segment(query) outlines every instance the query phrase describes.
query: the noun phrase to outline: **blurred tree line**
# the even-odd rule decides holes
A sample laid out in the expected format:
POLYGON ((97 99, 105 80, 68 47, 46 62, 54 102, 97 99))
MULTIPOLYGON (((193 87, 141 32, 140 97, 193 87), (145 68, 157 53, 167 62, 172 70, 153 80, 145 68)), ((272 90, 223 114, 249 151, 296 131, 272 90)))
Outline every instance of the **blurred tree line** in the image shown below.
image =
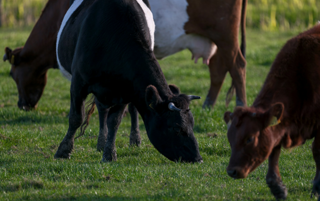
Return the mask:
MULTIPOLYGON (((303 28, 310 27, 320 20, 320 0, 248 0, 247 13, 247 27, 248 27, 266 30, 281 30, 293 28, 303 28)), ((7 27, 32 25, 38 18, 47 0, 0 0, 0 26, 7 27)))

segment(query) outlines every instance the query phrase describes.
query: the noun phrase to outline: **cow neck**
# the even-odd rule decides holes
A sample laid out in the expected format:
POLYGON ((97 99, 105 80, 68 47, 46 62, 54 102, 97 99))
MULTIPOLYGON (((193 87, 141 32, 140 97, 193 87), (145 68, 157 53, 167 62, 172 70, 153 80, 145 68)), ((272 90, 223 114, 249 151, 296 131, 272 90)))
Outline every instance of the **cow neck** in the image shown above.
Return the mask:
MULTIPOLYGON (((268 110, 274 103, 280 102, 284 104, 283 117, 281 121, 282 123, 277 126, 273 127, 270 133, 274 136, 273 140, 275 146, 281 143, 285 147, 291 147, 291 140, 283 141, 285 135, 289 136, 286 138, 287 140, 292 135, 296 135, 296 127, 286 126, 295 120, 291 118, 295 116, 299 113, 299 107, 295 101, 292 101, 292 97, 295 97, 297 94, 296 89, 292 85, 292 83, 299 83, 291 81, 296 79, 296 75, 294 72, 298 69, 293 69, 292 64, 288 63, 284 56, 280 52, 274 62, 269 72, 261 90, 259 93, 252 106, 254 108, 261 109, 264 111, 268 110)), ((271 129, 269 126, 268 129, 271 129)))
POLYGON ((34 60, 44 67, 48 68, 53 67, 57 64, 55 50, 57 34, 62 20, 64 15, 69 7, 69 1, 61 0, 49 0, 44 9, 39 19, 35 25, 23 49, 20 54, 21 58, 24 58, 28 60, 34 60))
POLYGON ((145 101, 146 92, 146 88, 150 85, 153 85, 158 91, 159 95, 163 101, 168 100, 172 95, 172 94, 167 83, 164 75, 157 60, 153 57, 152 59, 147 62, 146 62, 142 75, 139 71, 139 74, 134 76, 138 78, 134 80, 134 92, 138 91, 138 94, 134 96, 133 103, 137 108, 143 119, 147 118, 150 114, 150 110, 149 110, 145 101))

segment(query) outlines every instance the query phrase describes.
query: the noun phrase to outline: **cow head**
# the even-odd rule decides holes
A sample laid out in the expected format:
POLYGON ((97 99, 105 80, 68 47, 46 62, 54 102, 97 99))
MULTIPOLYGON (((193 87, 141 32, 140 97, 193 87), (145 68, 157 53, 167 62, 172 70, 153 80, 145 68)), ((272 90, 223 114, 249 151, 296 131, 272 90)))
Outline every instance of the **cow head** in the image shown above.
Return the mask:
POLYGON ((47 70, 40 70, 34 67, 39 66, 34 60, 28 60, 21 57, 21 53, 24 48, 18 48, 12 51, 10 48, 6 47, 5 50, 5 54, 3 58, 4 62, 8 60, 11 65, 11 69, 10 74, 16 83, 18 90, 19 95, 18 108, 26 110, 35 109, 40 98, 43 92, 47 80, 47 76, 46 74, 47 70))
POLYGON ((179 89, 171 84, 170 88, 174 95, 167 100, 162 100, 157 90, 154 86, 151 85, 146 88, 146 102, 151 114, 145 121, 146 126, 149 139, 154 146, 159 152, 172 161, 193 162, 203 162, 199 152, 198 144, 193 132, 194 121, 193 116, 189 108, 190 101, 194 99, 201 99, 197 96, 188 96, 180 93, 179 89))
POLYGON ((284 109, 284 105, 281 103, 275 103, 267 111, 254 108, 242 107, 237 107, 234 112, 235 113, 225 112, 224 119, 228 126, 228 138, 232 151, 231 156, 227 170, 228 175, 236 179, 241 178, 246 178, 248 174, 254 170, 264 161, 269 157, 277 141, 277 135, 274 135, 275 128, 274 126, 280 123, 284 109))

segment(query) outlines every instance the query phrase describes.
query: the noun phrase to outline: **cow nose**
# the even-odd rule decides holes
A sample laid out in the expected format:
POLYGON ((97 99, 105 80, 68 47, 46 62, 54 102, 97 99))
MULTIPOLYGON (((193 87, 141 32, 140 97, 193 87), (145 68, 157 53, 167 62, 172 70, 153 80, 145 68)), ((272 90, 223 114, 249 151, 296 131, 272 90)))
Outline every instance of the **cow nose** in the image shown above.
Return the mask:
POLYGON ((234 168, 234 170, 227 170, 228 175, 231 177, 236 178, 237 174, 237 172, 234 168))

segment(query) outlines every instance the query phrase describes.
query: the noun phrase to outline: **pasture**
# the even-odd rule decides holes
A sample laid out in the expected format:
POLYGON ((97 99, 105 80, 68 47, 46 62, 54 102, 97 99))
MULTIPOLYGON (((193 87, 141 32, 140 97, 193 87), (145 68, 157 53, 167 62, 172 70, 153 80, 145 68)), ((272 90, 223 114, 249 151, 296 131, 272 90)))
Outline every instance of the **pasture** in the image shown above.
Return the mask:
MULTIPOLYGON (((225 95, 231 84, 231 78, 227 76, 214 110, 202 110, 202 104, 208 91, 210 80, 207 66, 200 64, 194 65, 191 60, 191 55, 187 50, 159 61, 168 83, 177 85, 183 93, 202 96, 202 100, 196 100, 191 103, 190 108, 194 116, 195 122, 194 132, 199 144, 200 153, 205 163, 199 164, 193 164, 175 163, 170 161, 156 151, 148 140, 142 120, 140 126, 142 141, 141 147, 129 147, 130 121, 129 114, 124 118, 118 132, 116 141, 118 161, 110 163, 100 163, 103 154, 96 151, 97 136, 99 131, 98 114, 96 110, 84 135, 75 141, 75 147, 70 160, 57 160, 52 157, 56 151, 68 128, 68 117, 70 98, 69 89, 70 83, 62 76, 58 70, 49 70, 47 85, 36 111, 24 112, 17 108, 18 94, 15 83, 9 76, 10 67, 8 63, 0 62, 0 200, 184 200, 275 200, 266 184, 267 162, 264 163, 244 180, 234 180, 227 175, 226 170, 230 155, 230 147, 226 136, 227 128, 222 118, 225 111, 229 110, 233 111, 235 104, 234 99, 227 109, 225 105, 225 95)), ((284 43, 291 37, 296 35, 300 31, 266 32, 248 29, 247 34, 247 101, 250 106, 259 91, 276 55, 284 43)), ((310 140, 305 145, 291 150, 283 150, 280 159, 280 171, 284 183, 288 189, 288 200, 309 200, 312 188, 312 181, 315 174, 315 164, 312 157, 310 140)), ((23 45, 29 35, 31 28, 0 29, 0 50, 7 46, 14 48, 23 45)))

